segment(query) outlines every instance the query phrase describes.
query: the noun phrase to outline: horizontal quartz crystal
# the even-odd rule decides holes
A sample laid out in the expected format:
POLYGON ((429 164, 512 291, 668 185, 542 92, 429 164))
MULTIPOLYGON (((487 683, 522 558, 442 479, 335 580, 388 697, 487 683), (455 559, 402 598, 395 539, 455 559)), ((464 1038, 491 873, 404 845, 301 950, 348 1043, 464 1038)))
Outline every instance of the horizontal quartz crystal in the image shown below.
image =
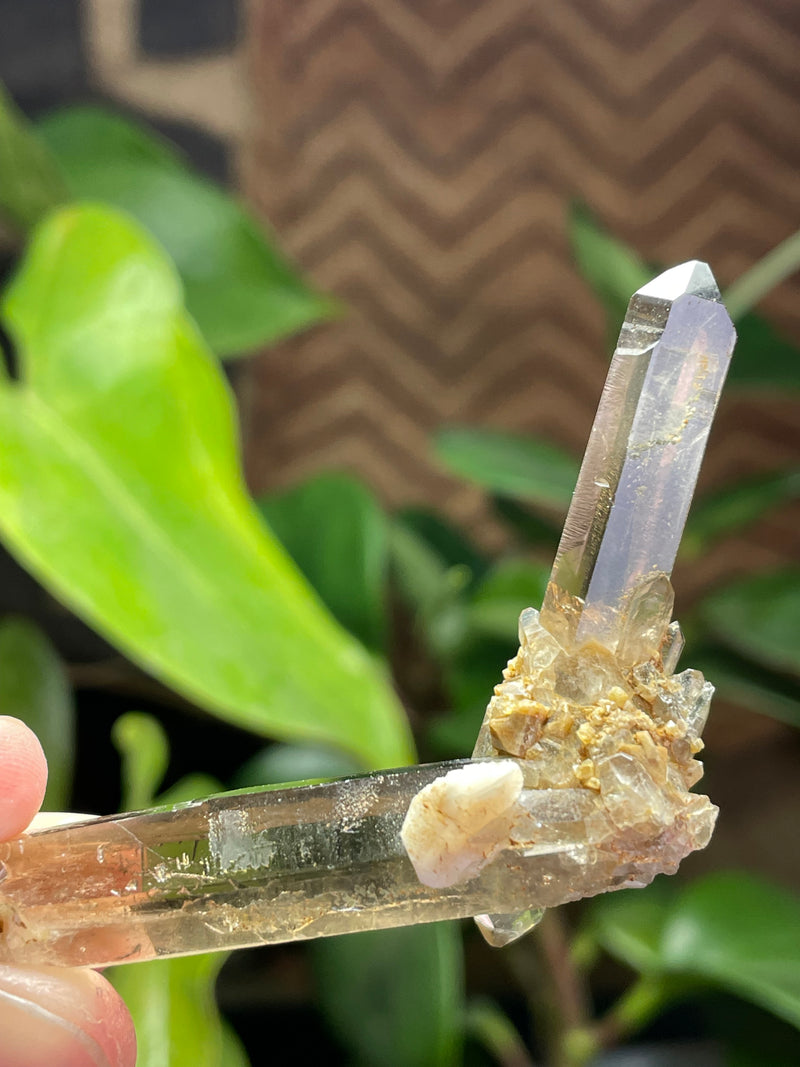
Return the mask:
MULTIPOLYGON (((0 846, 0 961, 22 964, 102 965, 499 912, 526 913, 531 906, 548 907, 624 884, 649 882, 659 871, 672 869, 686 849, 682 825, 662 831, 658 849, 646 847, 653 837, 636 833, 624 842, 598 806, 596 820, 585 806, 561 807, 545 840, 538 829, 552 799, 526 786, 520 793, 494 861, 455 885, 433 888, 420 881, 400 836, 412 800, 435 780, 476 765, 463 761, 405 769, 313 786, 224 795, 173 809, 101 819, 34 834, 0 846)), ((530 765, 519 762, 524 778, 530 765)))

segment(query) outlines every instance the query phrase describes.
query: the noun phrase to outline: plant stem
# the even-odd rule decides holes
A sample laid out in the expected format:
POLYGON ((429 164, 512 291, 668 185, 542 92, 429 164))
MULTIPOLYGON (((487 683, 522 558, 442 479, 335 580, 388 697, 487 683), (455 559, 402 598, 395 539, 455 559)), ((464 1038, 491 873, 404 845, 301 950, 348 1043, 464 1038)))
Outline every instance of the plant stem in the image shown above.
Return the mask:
POLYGON ((534 1067, 534 1063, 516 1029, 506 1015, 489 999, 480 999, 469 1005, 466 1015, 466 1028, 494 1057, 501 1067, 534 1067))
POLYGON ((591 1018, 590 996, 583 974, 576 967, 566 926, 560 912, 551 908, 545 914, 539 927, 539 943, 555 988, 564 1026, 570 1029, 587 1027, 591 1018))
POLYGON ((594 1030, 599 1047, 607 1047, 617 1044, 645 1027, 665 1006, 676 994, 675 988, 662 976, 641 975, 620 998, 594 1030))
POLYGON ((528 997, 537 1025, 537 1029, 547 1048, 547 1060, 551 1067, 580 1067, 588 1061, 598 1048, 592 1023, 590 995, 584 973, 574 958, 567 928, 560 911, 553 909, 547 911, 530 942, 537 952, 539 968, 532 968, 530 958, 524 959, 519 951, 509 960, 528 993, 528 997))
POLYGON ((734 321, 750 310, 769 292, 800 268, 800 230, 786 239, 768 253, 729 287, 725 295, 725 303, 730 314, 734 321))

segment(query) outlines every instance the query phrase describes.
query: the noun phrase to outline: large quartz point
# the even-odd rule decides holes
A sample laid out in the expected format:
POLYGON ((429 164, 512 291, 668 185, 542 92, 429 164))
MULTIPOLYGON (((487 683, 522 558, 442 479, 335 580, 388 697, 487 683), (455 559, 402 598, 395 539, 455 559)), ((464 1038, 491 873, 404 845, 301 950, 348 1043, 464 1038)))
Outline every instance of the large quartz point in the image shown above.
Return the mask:
MULTIPOLYGON (((566 851, 596 865, 598 848, 612 848, 615 835, 629 842, 637 836, 643 849, 662 849, 666 866, 708 842, 716 811, 707 798, 687 792, 702 772, 695 760, 713 689, 696 670, 673 674, 683 642, 677 623, 672 623, 673 593, 670 578, 708 436, 735 341, 735 332, 709 267, 693 261, 664 272, 632 296, 605 385, 541 610, 526 609, 520 619, 520 652, 508 666, 488 708, 474 756, 510 756, 527 761, 527 785, 583 813, 581 834, 562 840, 566 851)), ((476 921, 491 943, 506 943, 535 925, 541 911, 481 916, 476 921)), ((552 811, 540 821, 540 834, 553 833, 552 811)), ((638 883, 633 868, 627 883, 638 883)))
POLYGON ((661 644, 672 610, 669 581, 735 340, 735 332, 708 265, 693 261, 667 271, 632 296, 602 395, 559 546, 542 612, 542 624, 571 645, 595 640, 628 662, 650 658, 661 644))

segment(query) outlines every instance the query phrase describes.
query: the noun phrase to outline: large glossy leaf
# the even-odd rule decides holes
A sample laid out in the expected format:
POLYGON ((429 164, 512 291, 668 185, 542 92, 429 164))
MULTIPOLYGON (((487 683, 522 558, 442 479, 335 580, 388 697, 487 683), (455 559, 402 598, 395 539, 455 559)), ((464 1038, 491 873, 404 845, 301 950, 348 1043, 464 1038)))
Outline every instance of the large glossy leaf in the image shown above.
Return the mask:
POLYGON ((664 932, 663 949, 665 966, 674 972, 681 971, 711 980, 735 993, 760 1005, 800 1027, 800 899, 776 886, 744 874, 718 874, 696 883, 683 892, 664 932))
POLYGON ((44 634, 31 621, 21 618, 7 618, 0 623, 0 714, 13 716, 22 720, 35 731, 43 747, 48 763, 48 782, 44 802, 44 810, 57 811, 70 810, 70 804, 75 752, 75 710, 71 689, 58 654, 44 634))
POLYGON ((573 458, 552 444, 539 440, 487 430, 464 428, 451 428, 440 431, 435 439, 436 455, 452 472, 493 492, 532 502, 544 508, 566 511, 577 479, 578 465, 573 458))
POLYGON ((79 199, 102 200, 130 212, 157 237, 172 256, 183 278, 188 308, 212 347, 221 355, 238 355, 313 325, 333 312, 334 304, 305 285, 260 226, 227 194, 189 170, 174 151, 157 137, 124 118, 95 107, 80 107, 54 114, 39 124, 39 131, 61 166, 72 195, 79 199))
POLYGON ((635 968, 649 975, 675 976, 713 984, 754 1002, 800 1028, 800 899, 778 887, 745 874, 726 873, 709 876, 676 893, 662 887, 596 899, 591 910, 593 930, 605 948, 635 968))
POLYGON ((67 200, 69 195, 65 182, 55 159, 29 126, 0 84, 0 219, 22 234, 38 221, 49 210, 67 200))
POLYGON ((727 645, 772 668, 800 674, 800 569, 789 568, 749 576, 734 582, 708 597, 702 606, 702 615, 711 631, 727 645))
POLYGON ((0 531, 11 548, 45 585, 144 667, 224 719, 263 734, 288 739, 314 739, 348 748, 370 766, 403 763, 413 755, 407 723, 393 692, 366 652, 331 619, 280 547, 264 527, 243 486, 238 461, 233 406, 220 370, 183 310, 178 279, 165 255, 137 225, 105 207, 80 207, 61 210, 35 236, 26 260, 5 301, 5 322, 18 344, 22 380, 0 382, 0 531))
POLYGON ((687 558, 695 558, 707 551, 718 541, 737 532, 755 522, 773 508, 800 496, 800 470, 788 470, 769 473, 742 481, 701 499, 692 508, 681 544, 681 551, 687 558))
POLYGON ((463 1013, 463 969, 460 930, 455 922, 368 932, 322 940, 312 946, 322 1008, 336 1032, 358 1063, 374 1067, 451 1067, 458 1061, 463 1013))
POLYGON ((259 507, 272 529, 323 601, 340 623, 371 649, 384 649, 386 640, 386 590, 388 555, 386 519, 373 494, 355 478, 344 474, 322 474, 287 491, 259 499, 259 507))

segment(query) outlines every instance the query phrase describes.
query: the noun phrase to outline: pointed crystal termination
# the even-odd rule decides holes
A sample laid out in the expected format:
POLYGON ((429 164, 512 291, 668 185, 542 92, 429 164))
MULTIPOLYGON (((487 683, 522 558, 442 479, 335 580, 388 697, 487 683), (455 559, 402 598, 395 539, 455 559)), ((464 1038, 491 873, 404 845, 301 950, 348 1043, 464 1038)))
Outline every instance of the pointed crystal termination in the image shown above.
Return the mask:
POLYGON ((644 660, 658 648, 672 613, 669 580, 735 340, 735 333, 709 266, 694 260, 667 271, 640 289, 631 299, 597 413, 558 550, 541 615, 542 624, 561 639, 577 647, 593 640, 631 663, 644 660))
MULTIPOLYGON (((520 652, 508 665, 488 707, 474 753, 476 757, 509 757, 524 760, 527 806, 535 817, 526 835, 532 852, 558 825, 565 809, 582 829, 560 840, 582 873, 573 875, 575 887, 597 866, 599 851, 637 838, 641 852, 669 871, 691 850, 706 846, 717 811, 707 798, 689 791, 703 770, 693 757, 703 748, 700 738, 714 688, 696 670, 673 674, 684 642, 678 624, 671 621, 673 602, 671 574, 706 443, 736 337, 709 267, 692 261, 662 274, 632 296, 599 406, 541 611, 527 608, 520 617, 520 652)), ((490 944, 508 944, 538 923, 542 909, 479 915, 475 921, 490 944)), ((608 886, 643 884, 632 868, 612 877, 608 886)))

